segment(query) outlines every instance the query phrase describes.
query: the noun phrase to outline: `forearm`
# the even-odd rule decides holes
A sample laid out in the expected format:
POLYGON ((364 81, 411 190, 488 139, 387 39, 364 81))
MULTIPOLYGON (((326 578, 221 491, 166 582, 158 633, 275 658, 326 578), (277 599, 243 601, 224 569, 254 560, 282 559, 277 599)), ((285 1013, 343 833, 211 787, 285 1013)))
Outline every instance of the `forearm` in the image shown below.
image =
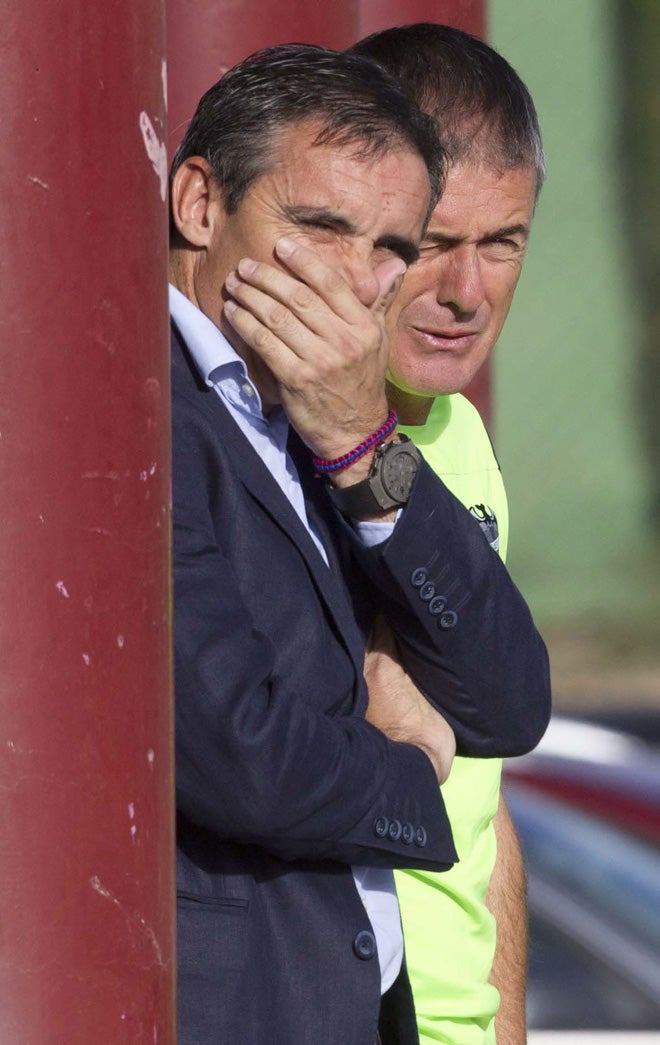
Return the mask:
POLYGON ((404 667, 424 695, 435 704, 455 731, 458 754, 480 757, 509 756, 526 752, 538 743, 547 725, 550 711, 550 689, 547 653, 527 606, 496 553, 490 548, 474 519, 423 462, 410 500, 405 507, 391 538, 376 548, 365 549, 355 544, 355 555, 366 576, 368 590, 396 636, 404 667))
MULTIPOLYGON (((363 646, 346 600, 332 590, 330 577, 320 557, 300 555, 291 541, 233 478, 232 459, 245 453, 239 432, 226 425, 222 437, 205 425, 196 405, 175 399, 177 430, 174 458, 173 556, 175 608, 177 789, 178 811, 188 820, 222 838, 260 845, 285 859, 322 858, 384 866, 448 865, 455 859, 450 830, 431 764, 423 753, 410 745, 392 743, 362 717, 367 692, 361 677, 363 646), (391 837, 386 827, 394 821, 424 828, 424 845, 391 837), (318 598, 317 586, 328 596, 327 604, 318 598)), ((217 423, 222 424, 223 412, 218 406, 217 423)))
POLYGON ((495 1020, 496 1038, 499 1045, 526 1045, 526 1015, 525 1011, 526 991, 527 945, 526 890, 524 863, 519 841, 504 800, 501 795, 498 811, 494 821, 497 843, 497 859, 485 901, 496 920, 497 941, 490 981, 500 992, 500 1007, 495 1020))

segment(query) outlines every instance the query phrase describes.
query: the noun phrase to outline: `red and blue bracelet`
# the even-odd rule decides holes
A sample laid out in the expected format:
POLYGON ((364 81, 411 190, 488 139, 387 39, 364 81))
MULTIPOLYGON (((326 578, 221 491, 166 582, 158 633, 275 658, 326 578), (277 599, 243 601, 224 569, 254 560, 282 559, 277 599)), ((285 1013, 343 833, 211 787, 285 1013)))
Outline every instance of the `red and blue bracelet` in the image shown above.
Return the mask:
POLYGON ((347 468, 366 454, 376 445, 395 430, 397 423, 397 416, 394 410, 390 410, 386 420, 379 428, 349 452, 335 459, 325 459, 314 456, 313 463, 318 472, 324 474, 330 474, 347 468))

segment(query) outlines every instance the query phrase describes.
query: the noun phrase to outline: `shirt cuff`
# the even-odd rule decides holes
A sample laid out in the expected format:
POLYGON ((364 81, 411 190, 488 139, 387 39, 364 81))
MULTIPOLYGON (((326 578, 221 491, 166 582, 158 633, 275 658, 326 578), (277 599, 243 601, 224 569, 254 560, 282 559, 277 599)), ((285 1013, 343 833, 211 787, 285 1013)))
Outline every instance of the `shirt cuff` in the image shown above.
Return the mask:
POLYGON ((372 547, 383 543, 391 536, 400 517, 403 509, 399 508, 394 522, 364 521, 351 520, 352 524, 357 535, 365 547, 372 547))

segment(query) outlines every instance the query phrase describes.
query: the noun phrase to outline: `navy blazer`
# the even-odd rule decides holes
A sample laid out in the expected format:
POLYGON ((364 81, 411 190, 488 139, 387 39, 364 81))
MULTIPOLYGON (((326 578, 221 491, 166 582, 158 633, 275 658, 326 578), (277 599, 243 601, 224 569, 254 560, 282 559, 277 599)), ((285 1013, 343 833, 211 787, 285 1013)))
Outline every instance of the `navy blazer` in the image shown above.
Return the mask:
MULTIPOLYGON (((353 882, 350 864, 443 870, 456 858, 446 814, 429 759, 415 746, 393 743, 363 719, 368 696, 362 674, 364 646, 329 530, 339 522, 313 478, 307 504, 331 557, 329 569, 298 516, 215 392, 202 382, 175 330, 172 348, 178 926, 179 1045, 373 1045, 380 1006, 380 976, 372 929, 353 882)), ((455 669, 445 630, 437 627, 413 570, 438 560, 438 531, 423 520, 450 496, 440 482, 425 473, 389 542, 366 555, 347 528, 338 531, 336 549, 351 547, 363 582, 393 624, 415 679, 440 704, 446 689, 464 749, 481 754, 502 753, 516 727, 516 697, 496 712, 478 707, 487 686, 474 693, 455 669), (483 709, 487 726, 475 721, 483 709)), ((381 1027, 385 1043, 407 1045, 417 1039, 404 976, 396 991, 402 1000, 381 1027)), ((488 548, 477 524, 466 513, 478 538, 488 548)))

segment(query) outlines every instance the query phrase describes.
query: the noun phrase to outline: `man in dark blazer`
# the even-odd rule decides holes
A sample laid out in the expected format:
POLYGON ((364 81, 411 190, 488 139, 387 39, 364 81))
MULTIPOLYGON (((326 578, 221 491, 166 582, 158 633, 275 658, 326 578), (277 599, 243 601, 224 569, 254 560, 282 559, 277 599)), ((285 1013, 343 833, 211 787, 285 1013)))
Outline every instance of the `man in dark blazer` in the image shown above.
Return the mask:
POLYGON ((391 873, 393 867, 447 868, 456 857, 438 786, 456 751, 479 756, 519 753, 536 743, 548 718, 546 654, 524 603, 475 523, 396 432, 384 398, 384 312, 407 264, 414 260, 442 169, 434 131, 393 80, 366 59, 293 45, 264 52, 234 69, 204 96, 173 164, 171 266, 178 870, 179 1045, 373 1045, 417 1042, 391 873), (386 617, 398 642, 407 677, 384 647, 368 693, 363 675, 364 642, 345 578, 386 617), (379 730, 364 719, 368 699, 381 709, 379 730))

